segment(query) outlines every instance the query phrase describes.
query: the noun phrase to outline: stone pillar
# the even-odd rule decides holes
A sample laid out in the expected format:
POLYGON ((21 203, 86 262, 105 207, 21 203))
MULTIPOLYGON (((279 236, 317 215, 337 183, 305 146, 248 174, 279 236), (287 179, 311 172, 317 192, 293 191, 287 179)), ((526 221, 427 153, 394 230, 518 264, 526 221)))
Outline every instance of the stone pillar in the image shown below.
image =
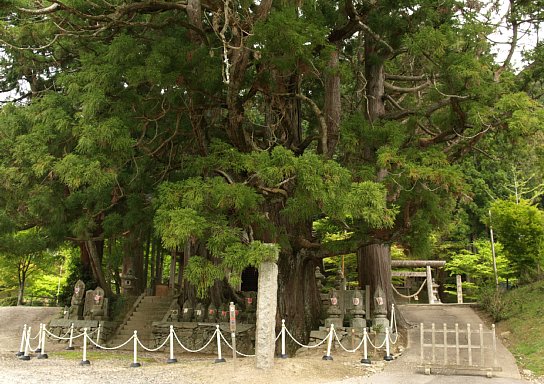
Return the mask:
POLYGON ((256 355, 256 367, 262 369, 271 368, 274 363, 275 341, 275 326, 277 306, 278 274, 278 267, 276 263, 267 261, 262 263, 259 267, 258 284, 257 310, 255 351, 256 355))
POLYGON ((431 270, 431 268, 428 264, 426 267, 426 279, 428 298, 429 304, 434 304, 433 296, 433 284, 431 270))
POLYGON ((459 303, 463 303, 463 299, 462 284, 462 280, 461 275, 456 275, 457 294, 457 302, 459 303))

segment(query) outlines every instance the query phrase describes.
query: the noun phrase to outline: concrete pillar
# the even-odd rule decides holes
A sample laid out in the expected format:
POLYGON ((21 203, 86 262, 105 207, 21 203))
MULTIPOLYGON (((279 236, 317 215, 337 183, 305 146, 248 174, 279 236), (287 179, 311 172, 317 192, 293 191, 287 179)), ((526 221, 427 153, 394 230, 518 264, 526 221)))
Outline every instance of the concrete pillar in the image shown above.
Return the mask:
POLYGON ((255 352, 256 352, 256 367, 263 369, 270 368, 274 365, 275 342, 275 325, 277 306, 277 296, 278 284, 277 280, 278 274, 278 267, 276 263, 272 262, 264 262, 259 265, 257 309, 255 352))

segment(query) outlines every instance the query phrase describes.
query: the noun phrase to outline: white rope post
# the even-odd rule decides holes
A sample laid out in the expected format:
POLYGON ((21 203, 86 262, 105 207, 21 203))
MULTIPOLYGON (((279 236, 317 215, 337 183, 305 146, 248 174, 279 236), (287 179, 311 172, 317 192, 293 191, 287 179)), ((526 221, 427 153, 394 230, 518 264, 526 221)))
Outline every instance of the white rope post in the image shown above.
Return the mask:
POLYGON ((137 360, 137 347, 138 343, 137 330, 134 330, 133 341, 133 357, 134 355, 133 361, 130 366, 130 367, 134 368, 142 366, 141 365, 137 360))
POLYGON ((322 357, 322 360, 333 360, 333 358, 331 355, 331 349, 334 331, 334 324, 331 323, 330 326, 329 337, 326 355, 322 357))
POLYGON ((216 360, 215 358, 215 363, 222 363, 227 361, 222 357, 221 350, 221 338, 219 325, 216 325, 216 334, 217 346, 218 356, 216 360))
POLYGON ((41 353, 42 335, 42 323, 40 323, 38 334, 38 346, 35 352, 40 353, 41 353))
POLYGON ((178 362, 176 358, 174 356, 174 329, 173 325, 170 325, 170 332, 169 336, 170 340, 169 339, 170 347, 170 355, 168 359, 167 358, 167 363, 171 364, 172 363, 176 363, 178 362))
POLYGON ((385 337, 386 353, 384 357, 384 360, 387 361, 392 361, 393 359, 393 357, 390 352, 390 331, 388 326, 386 327, 385 328, 385 337))
POLYGON ((281 339, 281 354, 278 356, 283 359, 288 358, 288 356, 286 353, 286 332, 285 319, 282 319, 281 339))
POLYGON ((31 327, 30 326, 27 328, 25 342, 25 347, 23 356, 20 357, 21 360, 26 361, 30 360, 29 351, 30 345, 29 347, 31 331, 31 327))
POLYGON ((363 328, 363 357, 361 361, 362 364, 371 364, 371 360, 368 357, 368 351, 367 340, 368 338, 367 327, 363 328))
POLYGON ((27 324, 24 324, 22 333, 20 346, 19 350, 16 354, 17 357, 20 357, 24 355, 25 341, 27 328, 27 324))
POLYGON ((69 344, 65 349, 66 350, 74 350, 73 343, 73 337, 74 327, 74 323, 71 323, 70 329, 70 333, 69 344))
POLYGON ((82 360, 79 364, 83 366, 90 365, 90 361, 87 358, 87 328, 84 328, 83 341, 83 353, 82 360))
POLYGON ((97 332, 96 343, 95 347, 98 349, 102 348, 99 346, 100 344, 101 331, 102 323, 99 322, 97 332))
POLYGON ((40 352, 37 357, 39 359, 47 359, 48 357, 49 356, 45 353, 45 349, 46 329, 46 324, 42 324, 41 331, 40 329, 41 335, 41 343, 40 352))

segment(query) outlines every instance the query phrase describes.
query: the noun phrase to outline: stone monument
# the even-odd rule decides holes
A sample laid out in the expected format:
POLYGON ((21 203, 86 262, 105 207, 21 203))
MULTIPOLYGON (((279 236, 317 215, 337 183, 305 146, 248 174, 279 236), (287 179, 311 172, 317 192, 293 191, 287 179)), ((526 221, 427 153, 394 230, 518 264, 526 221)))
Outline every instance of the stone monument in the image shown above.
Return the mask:
POLYGON ((372 325, 374 329, 378 336, 377 343, 381 344, 384 339, 385 335, 385 331, 389 326, 389 321, 387 318, 387 299, 385 294, 382 288, 378 287, 375 292, 374 297, 374 310, 372 318, 372 325))
POLYGON ((351 327, 357 330, 362 331, 366 326, 366 321, 364 317, 365 313, 363 306, 363 299, 362 292, 358 289, 353 291, 352 303, 353 305, 351 312, 353 316, 351 320, 351 327))
POLYGON ((332 323, 336 329, 343 327, 343 323, 342 312, 340 308, 340 304, 339 302, 337 289, 332 288, 329 294, 330 304, 327 310, 327 317, 324 323, 325 327, 329 327, 332 323))
POLYGON ((104 290, 100 287, 98 287, 94 290, 88 290, 86 293, 84 315, 84 320, 103 320, 107 319, 108 315, 108 299, 104 297, 104 290))
POLYGON ((181 317, 183 322, 189 322, 193 319, 194 310, 192 302, 188 299, 184 302, 182 309, 182 312, 181 317))
POLYGON ((256 330, 255 341, 256 367, 262 369, 271 368, 274 364, 275 343, 276 337, 275 333, 277 304, 278 280, 278 266, 275 262, 278 257, 278 250, 271 246, 271 253, 268 258, 259 265, 258 272, 258 286, 256 330))
POLYGON ((74 292, 71 299, 70 307, 68 310, 66 317, 67 319, 82 320, 83 318, 83 308, 84 310, 83 300, 85 292, 85 285, 82 280, 78 280, 74 287, 74 292))

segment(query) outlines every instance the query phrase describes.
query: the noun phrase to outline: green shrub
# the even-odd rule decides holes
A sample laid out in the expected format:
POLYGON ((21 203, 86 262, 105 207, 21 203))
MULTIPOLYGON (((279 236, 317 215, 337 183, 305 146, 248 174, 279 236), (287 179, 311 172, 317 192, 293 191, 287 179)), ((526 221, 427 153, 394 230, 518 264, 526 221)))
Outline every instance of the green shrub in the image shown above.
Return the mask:
POLYGON ((499 322, 499 321, 508 319, 511 314, 512 310, 512 302, 508 299, 507 299, 502 290, 496 290, 494 286, 492 287, 489 286, 481 288, 480 293, 480 303, 483 309, 492 316, 494 322, 499 322))

